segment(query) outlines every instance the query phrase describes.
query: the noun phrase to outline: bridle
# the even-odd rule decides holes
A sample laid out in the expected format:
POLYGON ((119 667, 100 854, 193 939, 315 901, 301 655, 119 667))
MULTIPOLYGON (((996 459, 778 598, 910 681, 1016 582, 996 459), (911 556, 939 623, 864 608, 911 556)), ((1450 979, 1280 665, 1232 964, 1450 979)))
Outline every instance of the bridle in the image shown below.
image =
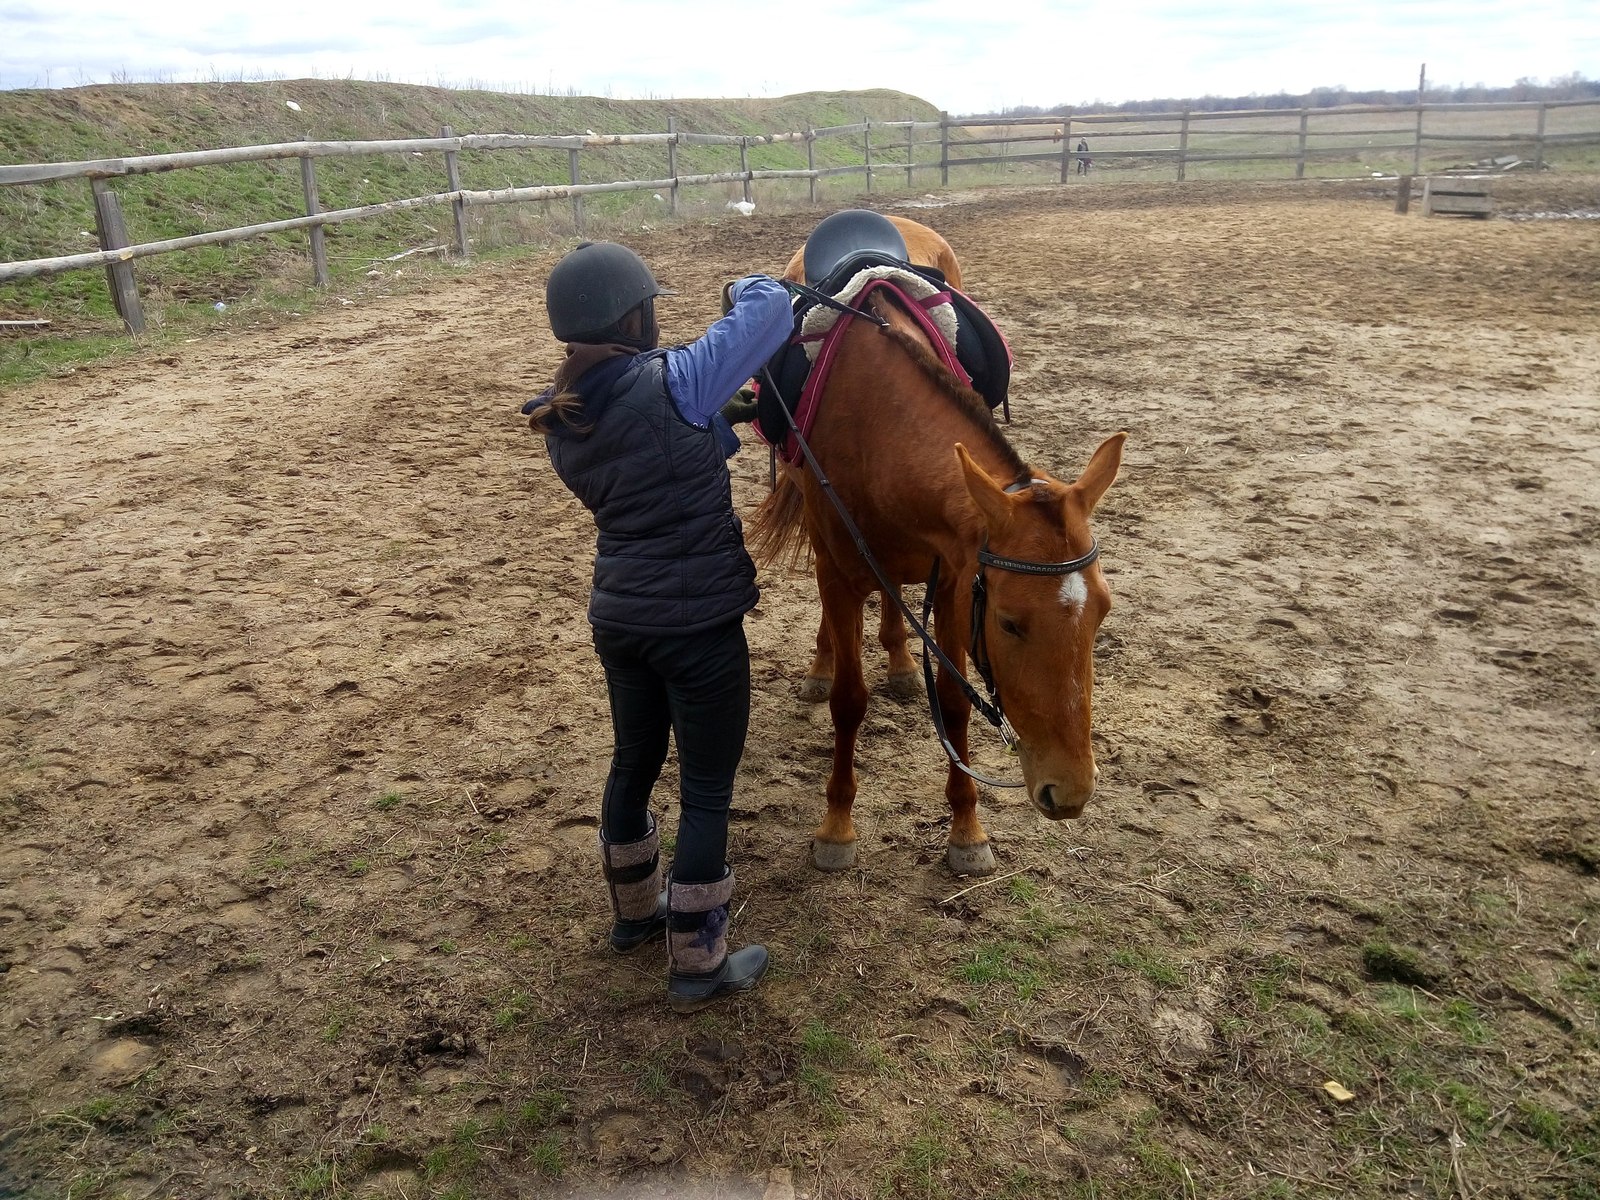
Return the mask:
MULTIPOLYGON (((1091 538, 1090 550, 1077 558, 1061 562, 1044 562, 1011 558, 988 551, 987 538, 977 552, 978 566, 971 588, 971 625, 969 654, 1000 718, 997 727, 1009 750, 1016 744, 1016 735, 1005 718, 987 647, 986 622, 988 591, 985 571, 986 567, 1032 576, 1066 576, 1083 570, 1098 560, 1100 551, 1097 541, 1091 538)), ((1007 493, 1016 493, 1033 483, 1030 481, 1005 488, 1007 493)), ((937 575, 937 561, 934 570, 937 575)))
MULTIPOLYGON (((840 518, 860 554, 877 579, 886 602, 892 600, 924 646, 922 656, 925 688, 936 733, 951 764, 978 782, 994 787, 1021 788, 1026 783, 995 780, 975 771, 964 762, 950 740, 937 697, 933 660, 956 682, 964 697, 998 732, 1008 752, 1016 753, 1018 737, 1006 718, 988 654, 985 627, 988 601, 985 567, 1035 576, 1064 576, 1084 569, 1097 561, 1100 551, 1096 540, 1083 556, 1064 562, 1043 562, 1012 558, 989 551, 986 537, 977 554, 978 566, 972 585, 970 656, 989 696, 981 696, 927 631, 939 580, 939 560, 936 556, 926 587, 921 620, 912 612, 873 554, 811 449, 768 369, 763 365, 760 377, 780 408, 809 468, 840 518)), ((881 327, 888 327, 883 318, 849 306, 848 313, 877 320, 881 327)), ((1031 485, 1032 480, 1016 482, 1004 489, 1013 494, 1031 485)))

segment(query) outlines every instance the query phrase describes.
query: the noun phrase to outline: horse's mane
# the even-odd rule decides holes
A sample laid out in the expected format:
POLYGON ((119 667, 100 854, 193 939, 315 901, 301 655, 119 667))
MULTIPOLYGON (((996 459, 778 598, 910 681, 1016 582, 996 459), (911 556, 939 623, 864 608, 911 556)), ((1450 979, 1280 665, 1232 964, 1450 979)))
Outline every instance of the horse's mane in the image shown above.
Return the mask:
MULTIPOLYGON (((882 331, 894 340, 923 372, 933 380, 971 422, 979 436, 998 454, 1006 469, 1012 472, 1014 481, 1026 480, 1032 476, 1031 469, 1005 437, 997 424, 987 403, 976 391, 962 383, 922 340, 895 325, 891 325, 882 331)), ((895 299, 892 303, 896 308, 902 307, 895 299)))

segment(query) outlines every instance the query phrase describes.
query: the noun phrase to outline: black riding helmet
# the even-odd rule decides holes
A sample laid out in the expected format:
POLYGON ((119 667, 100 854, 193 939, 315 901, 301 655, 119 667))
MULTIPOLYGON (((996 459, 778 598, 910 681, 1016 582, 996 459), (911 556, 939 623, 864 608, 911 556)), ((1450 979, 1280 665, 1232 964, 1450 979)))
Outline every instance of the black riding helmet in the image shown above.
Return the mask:
POLYGON ((818 224, 806 241, 803 258, 806 283, 814 288, 830 277, 849 259, 867 252, 883 254, 900 261, 908 260, 908 250, 899 229, 886 216, 870 210, 852 209, 832 214, 818 224))
POLYGON ((552 331, 559 341, 595 343, 613 341, 632 343, 648 341, 647 349, 655 345, 655 325, 652 300, 657 296, 677 294, 659 286, 647 265, 634 251, 613 242, 583 242, 561 259, 546 280, 546 305, 552 331), (646 306, 638 335, 624 336, 620 327, 625 316, 639 306, 646 306))

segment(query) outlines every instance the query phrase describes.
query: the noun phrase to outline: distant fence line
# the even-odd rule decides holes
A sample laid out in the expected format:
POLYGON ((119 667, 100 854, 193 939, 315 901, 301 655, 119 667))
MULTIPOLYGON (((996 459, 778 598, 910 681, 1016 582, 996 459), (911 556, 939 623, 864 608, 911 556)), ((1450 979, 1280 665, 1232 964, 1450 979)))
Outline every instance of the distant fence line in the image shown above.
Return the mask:
POLYGON ((321 288, 330 282, 322 230, 327 226, 423 207, 452 205, 455 253, 469 254, 466 211, 472 207, 571 198, 576 229, 583 232, 585 195, 630 191, 668 192, 676 215, 682 187, 739 183, 748 202, 756 180, 808 180, 810 201, 816 204, 818 179, 864 173, 869 193, 877 175, 903 172, 910 188, 918 171, 939 170, 941 187, 949 187, 951 169, 1019 163, 1059 163, 1059 182, 1068 183, 1075 165, 1088 166, 1073 140, 1094 133, 1094 159, 1171 160, 1181 182, 1189 164, 1242 161, 1294 162, 1296 178, 1303 178, 1308 161, 1355 152, 1410 150, 1418 174, 1424 145, 1450 142, 1534 146, 1534 165, 1542 168, 1547 147, 1600 144, 1600 133, 1547 133, 1547 113, 1555 108, 1600 107, 1600 100, 1494 103, 1388 105, 1157 113, 1072 113, 1039 117, 877 121, 757 136, 681 132, 672 117, 662 133, 558 135, 489 134, 455 135, 447 125, 436 138, 365 141, 306 141, 73 162, 0 165, 0 186, 89 180, 97 219, 99 251, 0 263, 0 282, 105 266, 116 308, 131 333, 143 331, 144 319, 131 263, 138 258, 305 229, 309 233, 314 283, 321 288), (197 167, 291 159, 300 163, 306 215, 153 242, 130 244, 117 195, 108 179, 197 167), (319 157, 442 152, 448 191, 329 211, 321 210, 314 164, 319 157), (570 183, 469 191, 460 186, 458 156, 462 151, 565 149, 569 156, 570 183), (659 145, 666 149, 667 174, 659 179, 580 183, 580 155, 588 149, 659 145), (1191 134, 1211 134, 1197 125, 1263 118, 1292 118, 1295 127, 1217 131, 1235 136, 1296 138, 1291 151, 1198 151, 1190 147, 1191 134), (1532 113, 1537 124, 1531 134, 1426 133, 1425 113, 1532 113), (741 170, 687 175, 678 173, 677 149, 691 145, 739 146, 741 170), (818 169, 814 149, 819 138, 863 135, 864 163, 818 169), (804 143, 808 165, 803 169, 750 169, 749 148, 780 143, 804 143), (1312 120, 1356 115, 1411 114, 1413 128, 1312 130, 1312 120), (1106 139, 1161 136, 1175 126, 1177 145, 1106 150, 1106 139), (951 130, 1047 127, 1050 133, 952 139, 951 130), (1041 143, 1061 144, 1044 152, 969 155, 967 149, 1041 143), (1409 135, 1404 143, 1327 144, 1319 138, 1409 135), (916 162, 917 148, 934 144, 918 134, 938 131, 938 161, 916 162), (903 132, 903 139, 873 144, 873 134, 903 132), (874 160, 874 152, 905 157, 874 160), (1138 125, 1138 129, 1109 130, 1112 125, 1138 125))

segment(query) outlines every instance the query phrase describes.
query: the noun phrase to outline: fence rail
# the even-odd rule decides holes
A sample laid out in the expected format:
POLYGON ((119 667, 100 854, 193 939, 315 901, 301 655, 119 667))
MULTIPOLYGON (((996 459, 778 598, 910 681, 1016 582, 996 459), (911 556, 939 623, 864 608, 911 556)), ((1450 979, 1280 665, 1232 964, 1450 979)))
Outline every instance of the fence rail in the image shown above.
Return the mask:
POLYGON ((877 176, 904 173, 908 188, 919 171, 939 170, 941 186, 949 186, 951 170, 1012 164, 1057 163, 1060 183, 1088 169, 1089 157, 1073 144, 1093 132, 1095 160, 1172 161, 1181 182, 1190 163, 1291 162, 1302 179, 1309 161, 1362 152, 1411 152, 1413 173, 1419 174, 1423 148, 1456 144, 1532 147, 1536 166, 1543 166, 1546 148, 1600 145, 1600 132, 1550 132, 1547 117, 1552 110, 1600 107, 1600 101, 1535 102, 1389 105, 1156 113, 1068 113, 1058 116, 881 121, 753 135, 682 132, 670 118, 666 132, 614 134, 469 134, 379 141, 306 141, 70 162, 0 165, 0 186, 57 184, 79 178, 89 181, 96 214, 100 250, 0 263, 0 283, 88 268, 105 267, 117 310, 132 333, 145 325, 131 263, 144 257, 303 230, 308 231, 316 286, 327 286, 329 278, 322 234, 325 227, 418 208, 451 205, 454 215, 454 252, 468 255, 467 211, 486 206, 571 198, 575 225, 583 231, 585 196, 626 191, 669 192, 674 214, 683 188, 738 182, 749 202, 755 181, 806 179, 815 204, 818 180, 863 174, 869 193, 877 176), (156 241, 130 244, 112 179, 167 171, 291 159, 300 163, 306 215, 156 241), (315 160, 364 154, 443 154, 448 191, 326 211, 319 204, 315 160), (457 167, 461 153, 532 149, 568 152, 570 183, 480 190, 462 188, 457 167), (580 183, 580 156, 583 152, 625 146, 659 146, 667 152, 667 175, 657 179, 580 183), (1530 115, 1536 126, 1528 133, 1427 131, 1426 115, 1504 113, 1530 115), (738 146, 740 170, 697 174, 680 174, 676 155, 683 146, 738 146), (862 136, 864 163, 818 168, 814 151, 818 139, 862 136), (802 169, 751 169, 751 146, 803 144, 808 165, 802 169), (1201 148, 1190 138, 1294 139, 1290 149, 1201 148), (1408 116, 1406 126, 1312 128, 1312 123, 1387 114, 1408 116), (1104 142, 1130 138, 1163 139, 1176 134, 1176 144, 1105 149, 1104 142), (1251 128, 1250 121, 1295 119, 1295 127, 1251 128), (937 161, 916 162, 918 146, 938 146, 937 161), (1391 138, 1381 144, 1324 141, 1340 137, 1391 138), (1012 146, 1035 146, 1046 140, 1053 146, 1044 152, 1010 153, 1012 146), (874 144, 873 135, 892 131, 904 136, 874 144), (954 130, 989 134, 951 138, 954 130), (1005 153, 970 154, 993 146, 1005 153), (1230 121, 1233 129, 1203 128, 1230 121), (917 139, 935 130, 939 139, 917 139))

